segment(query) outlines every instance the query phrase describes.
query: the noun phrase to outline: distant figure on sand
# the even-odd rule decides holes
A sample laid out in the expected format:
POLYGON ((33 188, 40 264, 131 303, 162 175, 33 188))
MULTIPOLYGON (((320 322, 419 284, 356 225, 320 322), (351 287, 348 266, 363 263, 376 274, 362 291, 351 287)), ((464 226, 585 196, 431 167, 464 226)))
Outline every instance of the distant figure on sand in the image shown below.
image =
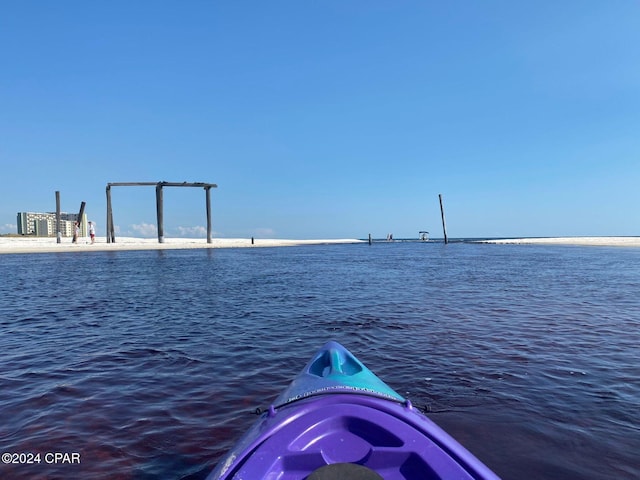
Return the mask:
POLYGON ((89 226, 89 231, 91 242, 91 244, 94 244, 95 240, 95 226, 93 222, 90 221, 88 222, 89 226))
POLYGON ((79 224, 76 220, 76 222, 74 222, 74 231, 73 236, 72 243, 77 243, 79 234, 79 224))

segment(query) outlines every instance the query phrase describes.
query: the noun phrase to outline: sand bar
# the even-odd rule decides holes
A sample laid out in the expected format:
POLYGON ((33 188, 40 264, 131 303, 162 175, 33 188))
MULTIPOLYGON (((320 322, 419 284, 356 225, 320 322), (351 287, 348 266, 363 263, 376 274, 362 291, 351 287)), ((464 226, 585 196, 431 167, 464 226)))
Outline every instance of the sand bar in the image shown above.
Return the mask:
POLYGON ((193 249, 219 248, 266 247, 306 245, 339 244, 364 243, 364 240, 352 239, 292 240, 284 239, 255 239, 253 245, 251 239, 237 238, 214 238, 209 245, 205 239, 173 238, 165 238, 164 243, 159 243, 157 239, 148 239, 128 237, 117 237, 115 243, 107 243, 106 238, 96 238, 95 243, 91 244, 88 238, 81 238, 77 244, 72 243, 70 238, 63 238, 59 244, 55 238, 39 237, 0 237, 0 254, 25 253, 78 252, 99 251, 144 250, 193 249))
POLYGON ((640 237, 551 237, 547 238, 525 238, 482 240, 481 243, 501 244, 535 244, 558 245, 593 246, 637 247, 640 247, 640 237))

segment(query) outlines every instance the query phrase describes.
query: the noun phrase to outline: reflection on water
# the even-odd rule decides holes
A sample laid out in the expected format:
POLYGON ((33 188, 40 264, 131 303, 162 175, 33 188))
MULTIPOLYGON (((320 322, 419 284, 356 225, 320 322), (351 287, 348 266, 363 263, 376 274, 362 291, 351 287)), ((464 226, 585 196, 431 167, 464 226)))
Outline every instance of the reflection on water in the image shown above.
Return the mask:
POLYGON ((587 479, 639 478, 640 432, 636 418, 640 401, 640 249, 419 243, 249 249, 9 255, 0 257, 0 349, 2 357, 0 380, 0 439, 6 452, 79 452, 81 464, 0 465, 1 478, 201 479, 255 418, 250 411, 267 406, 324 342, 333 338, 343 343, 390 385, 409 398, 504 478, 587 479))

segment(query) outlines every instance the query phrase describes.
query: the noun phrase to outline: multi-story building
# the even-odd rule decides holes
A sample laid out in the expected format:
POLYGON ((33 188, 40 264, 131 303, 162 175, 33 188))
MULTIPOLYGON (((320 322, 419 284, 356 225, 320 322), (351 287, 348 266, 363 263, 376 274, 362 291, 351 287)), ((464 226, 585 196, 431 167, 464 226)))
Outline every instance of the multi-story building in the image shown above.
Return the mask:
MULTIPOLYGON (((19 212, 17 215, 17 233, 21 235, 30 235, 44 237, 56 237, 56 212, 43 213, 25 212, 19 212)), ((66 237, 72 237, 74 230, 74 223, 78 218, 78 214, 61 213, 60 230, 61 236, 66 237)), ((80 236, 87 236, 87 217, 84 213, 80 225, 80 236)))

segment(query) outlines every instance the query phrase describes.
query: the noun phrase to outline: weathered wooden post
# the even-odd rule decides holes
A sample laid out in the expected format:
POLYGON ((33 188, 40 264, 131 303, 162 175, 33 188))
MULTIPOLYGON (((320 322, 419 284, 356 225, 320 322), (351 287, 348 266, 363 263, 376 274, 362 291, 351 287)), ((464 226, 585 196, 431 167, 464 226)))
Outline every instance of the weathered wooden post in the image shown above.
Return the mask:
POLYGON ((368 244, 371 245, 372 245, 372 237, 370 233, 369 232, 368 239, 368 244))
POLYGON ((115 238, 113 226, 112 206, 111 201, 111 186, 109 183, 106 188, 107 213, 106 224, 107 243, 115 243, 115 238))
POLYGON ((441 213, 443 227, 444 239, 444 243, 448 245, 448 240, 446 228, 445 215, 443 207, 442 196, 443 195, 439 194, 439 198, 441 213))
POLYGON ((157 213, 158 235, 158 239, 159 243, 164 243, 163 222, 163 193, 162 189, 163 183, 159 182, 156 186, 156 195, 157 213))
POLYGON ((82 224, 82 220, 86 204, 87 203, 83 201, 82 203, 81 201, 81 206, 79 211, 77 219, 78 224, 79 228, 82 224))
POLYGON ((56 232, 57 244, 61 243, 61 228, 60 230, 61 222, 61 213, 60 192, 58 191, 55 192, 56 202, 56 232))
POLYGON ((206 203, 207 225, 207 243, 210 244, 212 243, 212 232, 211 211, 211 207, 210 192, 211 186, 205 186, 206 196, 206 203))

